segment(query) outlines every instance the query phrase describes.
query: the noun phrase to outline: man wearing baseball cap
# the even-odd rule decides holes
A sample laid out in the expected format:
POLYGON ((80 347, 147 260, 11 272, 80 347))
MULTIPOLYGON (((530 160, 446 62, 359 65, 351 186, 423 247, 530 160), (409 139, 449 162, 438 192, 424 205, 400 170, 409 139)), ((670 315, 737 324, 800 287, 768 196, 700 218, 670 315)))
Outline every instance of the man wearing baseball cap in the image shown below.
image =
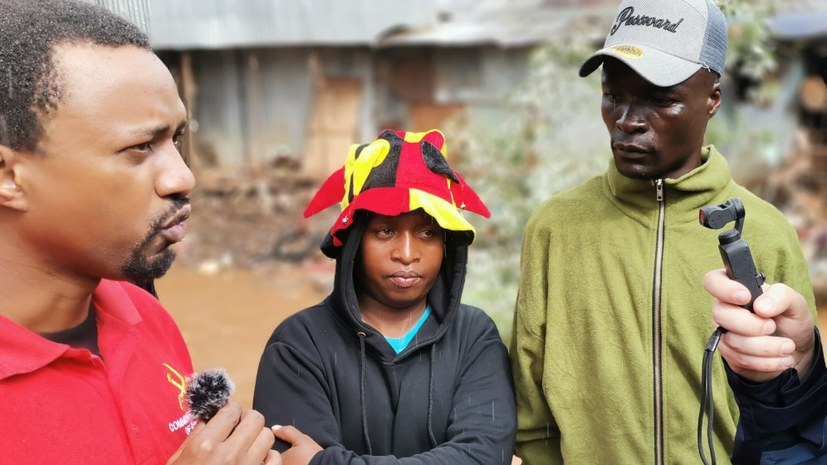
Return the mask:
MULTIPOLYGON (((698 208, 739 197, 749 213, 744 235, 767 282, 786 282, 792 294, 800 294, 804 313, 813 316, 815 307, 807 270, 794 229, 779 211, 732 181, 727 162, 714 146, 703 144, 707 124, 722 103, 720 78, 724 70, 728 28, 722 12, 709 0, 627 0, 620 4, 603 47, 584 61, 579 74, 585 77, 602 66, 602 114, 613 156, 605 173, 567 191, 554 195, 536 210, 526 228, 523 245, 520 284, 510 350, 517 394, 518 418, 517 452, 525 464, 682 464, 699 462, 696 433, 699 405, 702 357, 713 323, 709 310, 712 300, 701 285, 704 274, 721 266, 716 232, 698 225, 698 208)), ((721 364, 715 365, 712 382, 716 394, 713 444, 719 458, 731 455, 739 412, 721 364)), ((813 333, 779 360, 805 375, 813 358, 813 333)), ((728 281, 724 275, 711 277, 714 282, 728 281)))

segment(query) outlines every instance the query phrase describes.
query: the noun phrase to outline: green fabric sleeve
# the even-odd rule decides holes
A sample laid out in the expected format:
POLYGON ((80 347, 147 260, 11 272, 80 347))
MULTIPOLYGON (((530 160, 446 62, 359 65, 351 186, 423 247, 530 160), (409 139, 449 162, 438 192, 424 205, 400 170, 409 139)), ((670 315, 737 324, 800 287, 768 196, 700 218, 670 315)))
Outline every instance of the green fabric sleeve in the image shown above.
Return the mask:
POLYGON ((521 260, 521 279, 516 305, 510 351, 516 394, 518 421, 516 452, 525 465, 548 464, 562 464, 560 434, 542 390, 543 362, 545 347, 545 336, 548 271, 549 231, 535 231, 538 223, 531 221, 523 238, 521 260))

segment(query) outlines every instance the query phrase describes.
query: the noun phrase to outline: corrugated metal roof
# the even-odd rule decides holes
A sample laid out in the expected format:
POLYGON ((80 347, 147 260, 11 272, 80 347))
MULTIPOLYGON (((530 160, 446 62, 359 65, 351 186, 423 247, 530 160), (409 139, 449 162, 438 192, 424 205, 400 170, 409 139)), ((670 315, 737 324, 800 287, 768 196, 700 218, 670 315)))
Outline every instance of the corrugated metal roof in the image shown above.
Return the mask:
MULTIPOLYGON (((333 45, 390 46, 423 45, 466 46, 488 44, 504 47, 525 46, 578 34, 592 40, 601 40, 617 6, 617 0, 300 0, 98 0, 110 4, 150 1, 150 35, 155 49, 212 49, 281 46, 333 45)), ((780 0, 778 14, 769 23, 779 38, 805 38, 827 34, 827 0, 780 0)))
POLYGON ((376 0, 151 0, 151 22, 150 35, 155 49, 209 49, 266 46, 315 45, 373 45, 378 37, 389 29, 413 25, 427 24, 435 20, 437 12, 436 0, 398 1, 376 0))
POLYGON ((617 7, 617 0, 597 0, 585 1, 563 0, 490 0, 471 5, 466 9, 456 9, 442 22, 429 24, 396 33, 383 38, 379 45, 422 45, 426 44, 463 45, 491 44, 503 47, 525 46, 558 39, 573 34, 578 34, 588 39, 603 39, 617 7))
POLYGON ((149 29, 149 20, 150 0, 86 0, 87 2, 94 3, 108 9, 126 19, 148 33, 149 29))
POLYGON ((770 27, 774 35, 779 38, 789 40, 804 39, 827 36, 827 0, 783 0, 778 6, 778 12, 770 21, 770 27))
MULTIPOLYGON (((552 41, 575 34, 594 40, 602 40, 616 10, 619 0, 442 0, 441 7, 448 14, 443 14, 443 21, 424 25, 397 32, 382 39, 380 45, 422 45, 431 44, 454 45, 472 45, 486 43, 505 47, 530 45, 545 41, 552 41)), ((777 12, 769 21, 772 32, 781 39, 803 39, 827 36, 827 0, 776 0, 775 6, 777 12)))
POLYGON ((773 18, 770 22, 770 27, 774 35, 781 39, 791 40, 821 37, 827 36, 827 11, 813 11, 809 12, 792 12, 780 13, 773 18))

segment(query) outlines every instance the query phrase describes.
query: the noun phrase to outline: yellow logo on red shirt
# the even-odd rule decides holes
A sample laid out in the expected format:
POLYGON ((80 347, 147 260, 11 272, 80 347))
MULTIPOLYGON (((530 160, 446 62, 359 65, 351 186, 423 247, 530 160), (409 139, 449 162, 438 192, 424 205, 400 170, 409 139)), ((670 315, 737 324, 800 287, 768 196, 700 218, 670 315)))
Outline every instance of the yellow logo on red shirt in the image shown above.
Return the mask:
POLYGON ((169 383, 178 389, 178 398, 179 406, 182 411, 186 410, 184 401, 186 394, 186 381, 184 377, 179 372, 169 365, 163 362, 163 366, 167 368, 171 373, 167 373, 167 379, 169 383))

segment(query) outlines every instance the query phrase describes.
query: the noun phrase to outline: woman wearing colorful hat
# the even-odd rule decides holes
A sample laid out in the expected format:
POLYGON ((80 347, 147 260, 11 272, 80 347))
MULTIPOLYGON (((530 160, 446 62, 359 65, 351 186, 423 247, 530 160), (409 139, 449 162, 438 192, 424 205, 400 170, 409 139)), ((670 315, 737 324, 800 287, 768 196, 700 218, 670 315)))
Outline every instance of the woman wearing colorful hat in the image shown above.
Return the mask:
POLYGON ((268 424, 285 425, 275 429, 284 464, 397 464, 401 458, 412 457, 420 464, 510 464, 516 431, 515 403, 507 352, 491 319, 482 310, 460 303, 466 271, 468 245, 474 240, 475 230, 460 214, 464 209, 489 217, 488 209, 466 183, 447 163, 444 136, 439 130, 422 133, 386 131, 370 144, 352 146, 342 169, 330 176, 304 212, 307 217, 339 202, 343 210, 322 245, 323 252, 337 261, 334 290, 324 301, 287 319, 275 330, 262 355, 255 388, 254 408, 263 413, 268 424))

